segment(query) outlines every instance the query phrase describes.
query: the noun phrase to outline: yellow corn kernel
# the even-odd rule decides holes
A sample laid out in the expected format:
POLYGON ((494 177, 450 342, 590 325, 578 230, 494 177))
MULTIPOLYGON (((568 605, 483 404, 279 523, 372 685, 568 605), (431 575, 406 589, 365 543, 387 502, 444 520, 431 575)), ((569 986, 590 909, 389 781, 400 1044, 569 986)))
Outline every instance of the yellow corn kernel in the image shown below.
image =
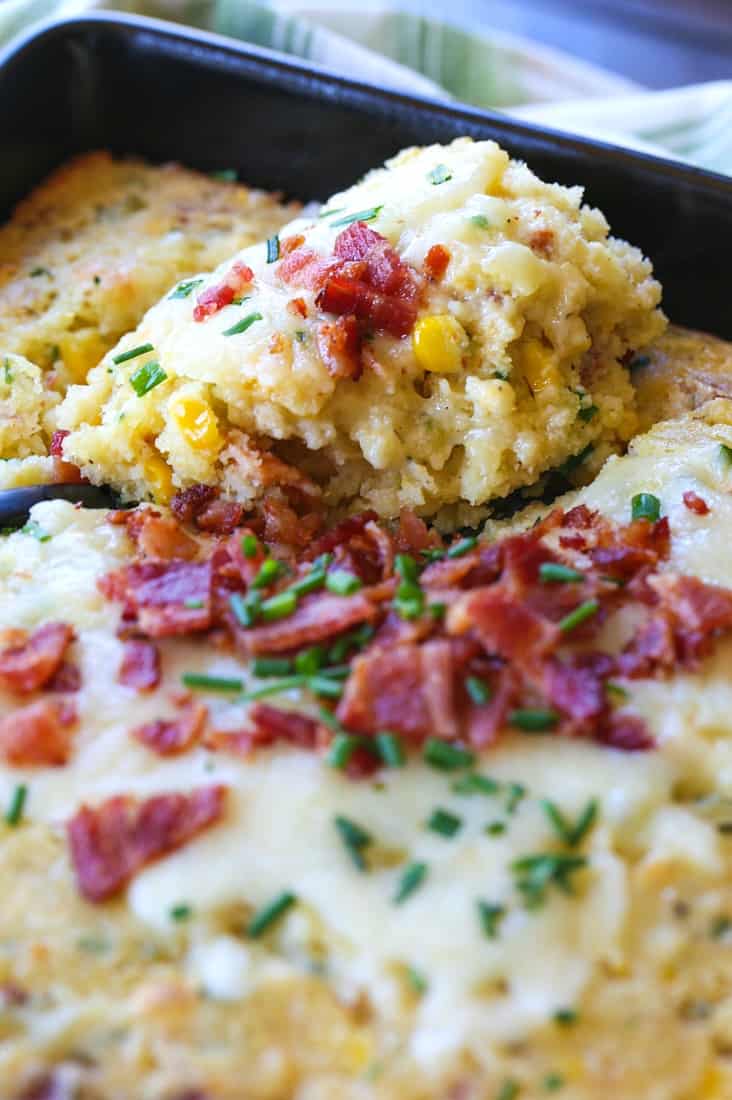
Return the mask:
POLYGON ((199 397, 192 395, 181 395, 173 400, 170 407, 170 415, 188 444, 195 449, 212 450, 219 446, 220 438, 216 416, 206 401, 199 397))
POLYGON ((468 349, 468 338, 461 324, 449 314, 427 316, 419 320, 415 326, 412 339, 414 353, 418 363, 423 370, 438 373, 453 373, 461 369, 463 357, 468 349))
POLYGON ((528 340, 522 350, 521 361, 526 379, 533 392, 539 392, 545 388, 559 383, 559 371, 553 353, 538 340, 528 340))
POLYGON ((697 1100, 722 1100, 729 1095, 725 1087, 725 1081, 721 1072, 716 1066, 709 1066, 706 1070, 700 1083, 700 1089, 697 1100))
POLYGON ((152 493, 155 503, 168 504, 173 494, 172 472, 166 462, 159 455, 155 455, 145 461, 143 467, 144 478, 152 493))
POLYGON ((99 363, 107 350, 107 344, 96 332, 88 330, 74 333, 61 338, 59 342, 59 353, 65 370, 73 382, 80 383, 85 381, 89 371, 99 363))
POLYGON ((373 1047, 370 1038, 363 1032, 358 1031, 351 1034, 346 1041, 344 1052, 352 1072, 360 1072, 365 1068, 372 1056, 373 1052, 373 1047))

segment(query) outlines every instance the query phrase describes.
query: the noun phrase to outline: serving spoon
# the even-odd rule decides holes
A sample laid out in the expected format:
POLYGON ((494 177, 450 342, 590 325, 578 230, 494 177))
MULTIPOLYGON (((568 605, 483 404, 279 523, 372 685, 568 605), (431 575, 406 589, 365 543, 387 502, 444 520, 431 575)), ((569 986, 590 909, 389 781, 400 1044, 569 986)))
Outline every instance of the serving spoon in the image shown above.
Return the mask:
POLYGON ((28 520, 30 509, 38 502, 55 499, 61 499, 93 508, 119 508, 124 506, 110 489, 83 483, 55 483, 0 491, 0 528, 16 528, 23 525, 28 520))

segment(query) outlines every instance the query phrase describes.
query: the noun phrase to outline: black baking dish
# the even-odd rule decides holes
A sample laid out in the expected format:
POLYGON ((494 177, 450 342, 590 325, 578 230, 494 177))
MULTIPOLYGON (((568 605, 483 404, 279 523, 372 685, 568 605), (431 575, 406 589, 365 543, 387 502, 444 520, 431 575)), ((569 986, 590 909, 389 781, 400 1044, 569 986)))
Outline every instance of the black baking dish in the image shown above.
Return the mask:
POLYGON ((346 80, 310 65, 212 35, 139 17, 100 14, 48 24, 7 51, 0 59, 0 217, 46 173, 72 154, 94 148, 138 154, 153 161, 175 160, 203 170, 234 168, 245 182, 304 199, 321 198, 349 184, 403 146, 448 140, 460 134, 495 139, 547 179, 586 186, 587 201, 604 209, 615 232, 637 244, 651 257, 665 289, 665 310, 677 322, 732 338, 729 261, 732 238, 732 180, 680 164, 515 122, 501 115, 414 98, 346 80))

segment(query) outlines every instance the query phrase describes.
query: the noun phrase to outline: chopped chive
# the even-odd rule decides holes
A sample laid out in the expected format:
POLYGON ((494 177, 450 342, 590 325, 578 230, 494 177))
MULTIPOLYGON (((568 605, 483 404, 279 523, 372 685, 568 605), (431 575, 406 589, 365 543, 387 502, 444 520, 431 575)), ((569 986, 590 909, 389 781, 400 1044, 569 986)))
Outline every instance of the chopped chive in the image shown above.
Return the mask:
POLYGON ((280 243, 279 236, 276 234, 266 240, 266 260, 268 264, 277 261, 280 255, 280 243))
POLYGON ((268 586, 281 576, 284 570, 282 564, 278 561, 272 558, 267 558, 262 564, 258 572, 251 583, 251 589, 260 589, 268 586))
POLYGON ((433 185, 439 185, 452 179, 452 174, 447 166, 443 164, 439 164, 432 169, 428 174, 428 178, 433 185))
POLYGON ((358 221, 365 222, 371 221, 375 219, 383 208, 383 204, 371 208, 347 215, 330 223, 333 228, 346 226, 358 221))
POLYGON ((326 584, 326 579, 327 575, 325 569, 319 566, 315 566, 308 574, 296 581, 290 586, 289 590, 300 596, 305 595, 318 590, 326 584))
POLYGON ((486 230, 491 228, 490 220, 484 215, 478 214, 470 217, 469 220, 472 224, 482 229, 486 230))
POLYGON ((413 967, 407 967, 407 979, 413 992, 419 996, 424 995, 428 988, 428 983, 425 977, 413 967))
POLYGON ((225 336, 230 336, 244 333, 252 325, 256 322, 263 320, 263 315, 258 312, 252 312, 221 333, 225 336))
POLYGON ((374 634, 374 628, 369 624, 363 624, 362 626, 338 639, 329 650, 328 659, 330 663, 339 663, 344 660, 350 650, 359 650, 364 647, 374 634))
POLYGON ((252 559, 257 556, 259 548, 259 542, 255 535, 251 534, 247 534, 242 537, 241 544, 242 552, 245 558, 252 559))
POLYGON ((291 690, 307 686, 308 682, 308 677, 300 675, 292 675, 281 679, 275 680, 268 684, 258 688, 253 689, 244 693, 239 697, 238 702, 253 702, 266 697, 279 694, 291 690))
POLYGON ((47 268, 40 266, 36 267, 30 271, 30 277, 34 278, 45 275, 51 277, 51 272, 47 268))
POLYGON ((234 169, 219 169, 221 170, 216 170, 210 173, 210 178, 223 182, 236 182, 238 177, 237 171, 234 169))
POLYGON ((514 814, 520 803, 527 794, 526 788, 521 783, 513 782, 508 785, 508 795, 506 805, 506 812, 510 814, 514 814))
POLYGON ((646 519, 651 522, 659 521, 660 513, 661 503, 658 497, 653 494, 644 492, 634 495, 631 502, 631 512, 632 520, 646 519))
POLYGON ((569 457, 564 463, 557 467, 557 472, 562 476, 566 477, 586 461, 590 456, 594 449, 594 445, 590 443, 578 453, 569 457))
POLYGON ((584 574, 577 570, 555 562, 543 562, 539 567, 539 577, 542 583, 578 583, 584 580, 584 574))
POLYGON ((350 595, 354 594, 360 590, 362 586, 361 580, 354 574, 349 571, 340 569, 336 569, 328 573, 325 578, 325 587, 331 592, 340 595, 350 595))
POLYGON ((573 894, 572 876, 587 866, 587 858, 563 853, 548 852, 529 855, 514 861, 510 866, 515 879, 516 888, 521 895, 527 909, 537 909, 545 903, 548 889, 552 884, 566 894, 573 894))
POLYGON ((448 811, 438 807, 431 814, 426 824, 428 829, 441 835, 446 838, 451 838, 455 836, 462 826, 462 819, 448 811))
POLYGON ((605 689, 608 694, 616 698, 620 701, 627 701, 630 697, 630 693, 621 685, 611 681, 607 681, 605 684, 605 689))
MULTIPOLYGON (((258 678, 281 677, 289 675, 293 672, 293 661, 287 658, 267 657, 256 657, 252 663, 251 669, 254 676, 258 678)), ((297 671, 302 672, 299 668, 297 671)))
POLYGON ((394 609, 401 618, 410 621, 419 618, 424 609, 425 596, 423 591, 416 582, 406 580, 401 582, 397 589, 393 603, 394 609))
POLYGON ((500 922, 505 915, 506 910, 504 906, 489 903, 479 898, 477 902, 478 915, 482 931, 487 938, 494 939, 498 937, 498 927, 500 922))
POLYGON ((36 539, 38 542, 43 543, 50 541, 52 536, 48 533, 34 520, 30 520, 25 526, 20 529, 20 533, 28 535, 36 539))
POLYGON ((506 823, 498 820, 494 821, 490 822, 484 827, 484 831, 487 835, 494 836, 505 834, 507 828, 506 823))
POLYGON ((426 863, 422 862, 412 862, 405 870, 400 878, 396 892, 393 899, 394 904, 401 904, 420 888, 428 874, 428 867, 426 863))
POLYGON ((402 740, 397 734, 388 731, 384 731, 377 734, 375 738, 376 746, 382 761, 387 767, 394 768, 402 767, 405 762, 406 756, 402 740))
POLYGON ((340 207, 338 208, 332 208, 321 211, 318 215, 318 219, 323 219, 332 216, 345 210, 345 207, 340 207))
POLYGON ((595 615, 599 609, 599 601, 592 599, 584 602, 577 607, 561 619, 557 624, 560 630, 564 633, 568 633, 595 615))
POLYGON ((118 365, 138 357, 154 350, 153 345, 149 343, 146 343, 135 347, 125 352, 113 357, 112 362, 116 365, 118 365))
POLYGON ((189 598, 184 599, 183 604, 186 609, 195 610, 200 609, 204 607, 204 601, 200 598, 189 597, 189 598))
POLYGON ((192 292, 195 289, 205 281, 202 277, 189 280, 183 281, 173 290, 169 296, 170 299, 187 298, 192 292))
POLYGON ((447 610, 447 604, 443 602, 436 602, 428 605, 426 610, 434 619, 439 620, 443 619, 447 610))
POLYGON ((318 707, 319 719, 331 730, 337 734, 346 732, 337 718, 328 708, 322 705, 318 707))
POLYGON ((416 582, 418 577, 418 569, 416 561, 411 555, 405 554, 397 554, 394 561, 394 568, 398 575, 406 582, 416 582))
POLYGON ((508 721, 510 725, 528 732, 541 732, 555 728, 558 722, 558 716, 555 711, 548 708, 520 708, 509 712, 508 721))
POLYGON ((460 540, 449 547, 446 552, 446 557, 449 559, 459 558, 475 548, 478 542, 477 536, 469 536, 460 540))
POLYGON ((293 892, 286 891, 277 896, 274 900, 255 912, 246 928, 246 934, 253 939, 260 936, 282 917, 296 903, 297 899, 293 892))
POLYGON ((326 758, 328 764, 337 769, 342 770, 347 766, 354 751, 364 743, 361 737, 344 732, 339 732, 333 740, 326 758))
POLYGON ((489 702, 492 696, 492 692, 489 686, 481 678, 474 676, 468 676, 465 681, 465 688, 472 701, 476 704, 480 705, 489 702))
POLYGON ((322 646, 316 645, 299 652, 295 657, 294 664, 296 672, 307 675, 312 675, 318 672, 324 664, 325 658, 325 651, 322 646))
POLYGON ((203 674, 185 673, 181 676, 183 684, 190 689, 225 693, 232 692, 241 692, 243 688, 242 679, 211 676, 203 674))
POLYGON ((520 1092, 520 1087, 518 1083, 511 1079, 505 1079, 500 1088, 495 1100, 516 1100, 520 1092))
POLYGON ((4 374, 4 381, 6 385, 11 385, 13 382, 13 375, 10 362, 7 356, 4 360, 3 368, 4 374))
POLYGON ((554 1092, 559 1090, 564 1086, 565 1082, 564 1078, 560 1074, 553 1072, 545 1076, 542 1083, 545 1091, 550 1092, 554 1092))
POLYGON ((575 822, 568 821, 558 806, 550 800, 543 800, 541 804, 543 810, 562 842, 571 847, 578 846, 595 822, 598 811, 598 803, 596 799, 591 799, 586 805, 575 822))
POLYGON ((335 699, 339 699, 343 692, 343 685, 336 680, 323 675, 315 675, 309 677, 307 681, 307 688, 314 694, 322 698, 335 699))
POLYGON ((452 789, 454 793, 470 795, 475 793, 479 793, 488 796, 496 796, 502 789, 502 784, 493 778, 475 773, 471 773, 457 779, 452 785, 452 789))
POLYGON ((578 1015, 577 1011, 571 1008, 563 1008, 556 1011, 553 1016, 554 1021, 561 1026, 571 1026, 578 1022, 578 1015))
POLYGON ((231 595, 229 603, 233 613, 239 625, 246 628, 253 626, 259 617, 261 610, 261 597, 257 591, 249 593, 246 597, 239 593, 235 593, 231 595))
POLYGON ((420 555, 429 563, 444 559, 446 552, 443 548, 428 548, 420 551, 420 555))
POLYGON ((192 907, 188 904, 182 903, 172 907, 170 911, 170 919, 175 922, 183 922, 187 920, 191 917, 193 912, 192 907))
POLYGON ((341 815, 337 815, 334 820, 335 825, 352 861, 357 868, 362 871, 368 868, 362 851, 371 844, 373 839, 365 830, 349 819, 341 815))
POLYGON ((710 927, 710 936, 715 939, 721 939, 727 937, 732 930, 732 919, 724 915, 715 918, 710 927))
POLYGON ((130 377, 130 384, 139 398, 141 398, 167 379, 167 375, 158 362, 153 360, 148 362, 136 370, 130 377))
POLYGON ((431 766, 440 770, 449 771, 472 766, 475 761, 475 754, 467 750, 463 749, 451 743, 435 738, 430 738, 425 742, 423 755, 425 762, 431 766))
POLYGON ((19 784, 14 789, 9 806, 5 815, 5 821, 8 826, 14 827, 18 825, 22 819, 23 813, 28 791, 27 785, 23 784, 19 784))
POLYGON ((290 590, 286 590, 275 595, 263 601, 260 608, 262 619, 266 622, 275 621, 287 617, 295 612, 297 605, 297 595, 290 590))
POLYGON ((592 404, 579 409, 578 416, 583 422, 589 422, 596 416, 599 411, 598 406, 592 404))
POLYGON ((719 450, 722 461, 728 466, 732 466, 732 447, 725 444, 720 444, 719 450))

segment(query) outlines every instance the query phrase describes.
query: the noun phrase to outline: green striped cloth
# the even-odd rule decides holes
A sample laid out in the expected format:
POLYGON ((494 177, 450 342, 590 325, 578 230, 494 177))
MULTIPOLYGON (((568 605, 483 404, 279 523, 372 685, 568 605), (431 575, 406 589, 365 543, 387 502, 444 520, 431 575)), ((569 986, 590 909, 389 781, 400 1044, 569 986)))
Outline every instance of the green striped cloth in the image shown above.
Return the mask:
POLYGON ((721 81, 660 92, 648 92, 638 85, 557 50, 502 32, 470 31, 377 4, 379 0, 322 0, 319 7, 308 7, 306 0, 279 0, 276 4, 245 0, 0 0, 0 45, 48 18, 76 15, 92 9, 120 10, 180 22, 298 56, 364 81, 432 97, 447 98, 504 111, 530 121, 690 162, 718 172, 732 174, 732 81, 721 81))

